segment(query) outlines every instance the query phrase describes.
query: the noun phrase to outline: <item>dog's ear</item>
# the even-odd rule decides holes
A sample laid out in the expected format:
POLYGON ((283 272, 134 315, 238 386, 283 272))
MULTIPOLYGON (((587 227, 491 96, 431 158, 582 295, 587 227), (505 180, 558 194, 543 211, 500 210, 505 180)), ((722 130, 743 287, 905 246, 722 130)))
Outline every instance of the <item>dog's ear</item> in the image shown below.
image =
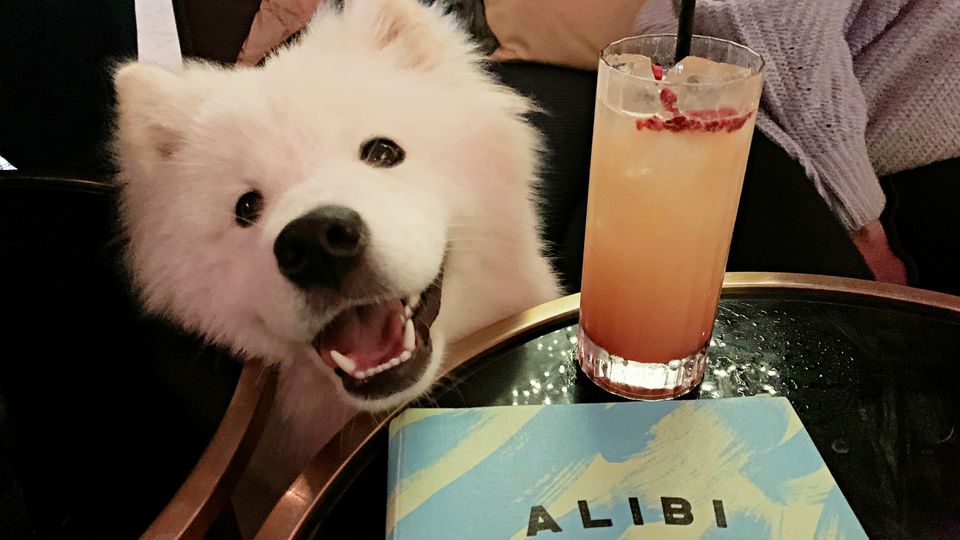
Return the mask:
POLYGON ((181 74, 173 73, 158 67, 136 63, 129 63, 117 70, 114 77, 117 99, 117 114, 118 142, 141 158, 164 159, 174 153, 183 141, 183 133, 197 104, 194 92, 188 82, 181 74))
POLYGON ((434 69, 454 52, 467 52, 470 48, 456 30, 452 19, 442 16, 438 8, 429 8, 414 0, 346 0, 345 16, 357 25, 357 29, 374 48, 386 51, 394 51, 403 67, 425 70, 434 69))

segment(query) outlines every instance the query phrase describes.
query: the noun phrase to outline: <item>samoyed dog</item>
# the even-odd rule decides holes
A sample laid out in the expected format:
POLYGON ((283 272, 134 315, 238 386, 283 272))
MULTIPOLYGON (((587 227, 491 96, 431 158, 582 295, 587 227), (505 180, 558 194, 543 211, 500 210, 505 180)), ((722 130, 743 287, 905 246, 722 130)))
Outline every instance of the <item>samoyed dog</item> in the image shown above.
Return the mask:
POLYGON ((444 344, 503 317, 559 296, 559 290, 539 240, 533 189, 538 169, 538 134, 523 118, 531 104, 489 77, 464 32, 451 19, 412 0, 354 0, 341 11, 319 12, 300 41, 279 51, 259 67, 229 69, 196 62, 175 73, 135 62, 121 67, 115 77, 118 100, 116 152, 127 265, 146 311, 169 319, 242 356, 278 366, 277 431, 292 441, 283 460, 291 470, 303 465, 355 411, 391 408, 425 392, 438 374, 444 344))

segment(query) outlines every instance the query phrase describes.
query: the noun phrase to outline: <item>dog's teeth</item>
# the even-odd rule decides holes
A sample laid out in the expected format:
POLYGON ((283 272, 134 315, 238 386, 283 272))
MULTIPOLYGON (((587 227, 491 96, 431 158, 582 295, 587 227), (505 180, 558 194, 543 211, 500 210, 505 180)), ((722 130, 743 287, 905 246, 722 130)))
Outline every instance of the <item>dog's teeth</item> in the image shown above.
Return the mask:
POLYGON ((405 324, 404 333, 404 349, 408 351, 412 351, 416 345, 416 337, 412 320, 408 319, 405 324))
POLYGON ((341 367, 346 373, 353 375, 356 368, 356 363, 352 360, 336 350, 331 349, 330 352, 331 357, 337 365, 341 367))
POLYGON ((414 295, 416 296, 411 296, 407 298, 407 303, 406 301, 407 307, 411 310, 416 309, 419 303, 420 299, 420 295, 414 295))
POLYGON ((406 350, 395 360, 398 360, 398 363, 404 362, 408 360, 412 357, 412 352, 408 350, 406 350))
POLYGON ((404 314, 406 319, 412 318, 413 312, 412 308, 408 305, 407 305, 404 310, 404 314))
POLYGON ((390 368, 394 367, 400 364, 401 360, 397 357, 389 361, 386 365, 389 369, 390 368))

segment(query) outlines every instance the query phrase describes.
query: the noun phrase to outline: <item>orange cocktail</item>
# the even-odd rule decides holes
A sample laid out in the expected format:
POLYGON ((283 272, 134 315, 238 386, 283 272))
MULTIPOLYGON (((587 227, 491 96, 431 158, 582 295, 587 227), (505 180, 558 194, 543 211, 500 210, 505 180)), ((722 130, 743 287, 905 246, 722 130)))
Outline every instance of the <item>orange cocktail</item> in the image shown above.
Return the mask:
POLYGON ((626 397, 651 399, 675 397, 698 385, 702 377, 754 126, 761 85, 762 61, 750 50, 725 41, 694 37, 691 56, 672 69, 662 72, 656 67, 658 49, 669 53, 672 36, 646 36, 619 41, 605 50, 600 64, 588 203, 581 304, 580 364, 586 374, 604 388, 626 397))

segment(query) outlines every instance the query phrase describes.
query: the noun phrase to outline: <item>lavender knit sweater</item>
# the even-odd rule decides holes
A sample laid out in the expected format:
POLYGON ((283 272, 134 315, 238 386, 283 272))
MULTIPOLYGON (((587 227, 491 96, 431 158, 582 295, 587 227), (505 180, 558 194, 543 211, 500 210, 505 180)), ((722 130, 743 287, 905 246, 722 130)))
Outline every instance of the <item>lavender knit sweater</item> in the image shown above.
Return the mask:
MULTIPOLYGON (((820 193, 848 230, 856 230, 879 217, 886 203, 877 177, 960 156, 960 0, 699 0, 696 9, 695 32, 728 39, 747 45, 762 55, 768 64, 757 127, 801 162, 820 193)), ((637 32, 676 32, 677 0, 649 0, 638 16, 637 32)))

